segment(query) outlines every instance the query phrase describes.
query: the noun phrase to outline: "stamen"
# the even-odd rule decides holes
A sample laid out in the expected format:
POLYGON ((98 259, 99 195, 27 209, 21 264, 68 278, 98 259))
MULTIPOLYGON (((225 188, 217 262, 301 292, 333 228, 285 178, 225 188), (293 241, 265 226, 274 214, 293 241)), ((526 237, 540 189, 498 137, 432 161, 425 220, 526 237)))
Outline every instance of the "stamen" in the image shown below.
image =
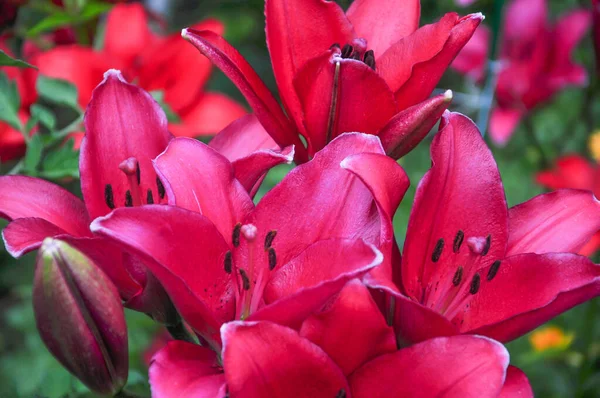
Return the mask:
POLYGON ((345 44, 343 48, 342 47, 342 52, 341 54, 342 58, 349 58, 353 51, 353 47, 349 44, 345 44))
POLYGON ((454 286, 458 286, 461 283, 463 275, 463 266, 459 266, 456 271, 454 276, 452 282, 454 286))
POLYGON ((341 48, 339 43, 335 43, 330 46, 330 50, 340 50, 341 48))
POLYGON ((501 264, 501 262, 500 260, 496 260, 492 265, 488 271, 488 273, 486 279, 489 281, 491 281, 496 275, 498 271, 501 264))
POLYGON ((361 59, 360 54, 361 53, 355 52, 349 57, 352 59, 359 60, 361 59))
POLYGON ((156 181, 158 192, 160 199, 164 199, 165 195, 165 189, 159 177, 157 175, 156 180, 156 181))
POLYGON ((453 251, 454 253, 458 253, 463 242, 464 238, 464 232, 461 230, 459 230, 456 235, 453 244, 453 251))
POLYGON ((269 248, 268 251, 269 270, 273 271, 272 270, 276 267, 277 260, 276 259, 276 253, 274 249, 273 248, 269 248))
POLYGON ((105 197, 105 201, 107 205, 110 209, 114 209, 115 208, 113 192, 112 185, 110 184, 106 184, 105 187, 104 195, 105 197))
POLYGON ((232 234, 232 242, 233 246, 237 248, 239 246, 240 242, 240 230, 242 226, 242 224, 241 223, 237 223, 234 228, 232 234))
POLYGON ((139 168, 138 162, 135 157, 131 157, 119 163, 119 169, 127 175, 130 176, 134 174, 135 172, 137 175, 137 171, 139 168))
POLYGON ((481 254, 483 256, 487 255, 487 254, 489 251, 491 244, 491 235, 489 235, 486 237, 486 241, 482 251, 481 254))
POLYGON ((139 165, 140 164, 136 162, 136 172, 137 184, 140 185, 141 181, 141 171, 139 165))
POLYGON ((257 227, 252 224, 245 224, 240 227, 240 231, 243 236, 250 242, 254 241, 256 237, 257 233, 257 227))
POLYGON ((347 396, 345 389, 342 388, 341 390, 337 393, 335 398, 346 398, 347 396))
POLYGON ((250 289, 250 282, 248 277, 246 273, 243 269, 239 269, 240 274, 242 278, 243 285, 243 289, 247 291, 250 289))
POLYGON ((264 249, 267 250, 271 247, 273 241, 277 234, 277 232, 276 230, 272 230, 268 232, 265 238, 264 249))
POLYGON ((376 66, 374 54, 373 50, 370 50, 366 52, 363 59, 363 62, 372 69, 375 70, 376 68, 376 66))
POLYGON ((480 287, 480 275, 479 273, 475 273, 471 282, 470 288, 469 292, 473 295, 477 293, 480 287))
POLYGON ((232 255, 231 251, 227 251, 225 254, 224 265, 224 269, 227 274, 231 274, 232 270, 232 255))
MULTIPOLYGON (((331 98, 330 107, 328 118, 327 128, 326 135, 326 143, 329 143, 333 137, 332 136, 337 112, 337 108, 339 85, 339 78, 341 65, 340 62, 336 62, 335 65, 331 98)), ((346 48, 347 44, 344 48, 346 48)))
POLYGON ((127 207, 132 207, 133 205, 133 199, 130 190, 127 190, 125 196, 125 204, 123 204, 127 207))
POLYGON ((442 238, 440 238, 437 242, 433 252, 431 258, 433 262, 437 262, 440 258, 441 255, 444 247, 444 239, 442 238))
POLYGON ((147 204, 154 204, 153 194, 151 189, 148 189, 147 192, 147 196, 146 200, 147 204))

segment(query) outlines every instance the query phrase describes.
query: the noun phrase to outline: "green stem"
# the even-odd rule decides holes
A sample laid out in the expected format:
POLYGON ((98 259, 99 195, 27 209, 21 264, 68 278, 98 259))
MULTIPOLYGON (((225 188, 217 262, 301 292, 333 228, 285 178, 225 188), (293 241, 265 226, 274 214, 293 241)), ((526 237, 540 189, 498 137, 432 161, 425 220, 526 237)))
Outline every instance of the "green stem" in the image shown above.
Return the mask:
POLYGON ((174 339, 184 341, 195 344, 196 342, 194 338, 187 330, 183 322, 180 318, 177 323, 172 325, 166 325, 167 330, 174 339))

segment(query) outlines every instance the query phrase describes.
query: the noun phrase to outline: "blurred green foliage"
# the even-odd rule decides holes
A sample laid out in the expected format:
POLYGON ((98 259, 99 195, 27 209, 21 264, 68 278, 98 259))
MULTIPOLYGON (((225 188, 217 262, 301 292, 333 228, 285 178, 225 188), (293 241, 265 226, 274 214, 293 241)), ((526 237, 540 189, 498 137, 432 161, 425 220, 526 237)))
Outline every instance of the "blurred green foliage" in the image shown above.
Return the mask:
MULTIPOLYGON (((83 386, 63 369, 48 353, 38 337, 34 322, 30 296, 34 256, 30 254, 17 262, 1 248, 0 254, 0 397, 60 397, 91 396, 83 386)), ((502 176, 509 205, 520 203, 543 191, 533 180, 534 174, 544 166, 544 162, 566 153, 577 152, 587 156, 587 136, 599 126, 597 122, 600 104, 596 98, 589 99, 585 89, 569 89, 539 110, 519 130, 505 148, 492 148, 502 176), (539 145, 531 140, 532 132, 537 138, 539 145)), ((546 353, 534 352, 527 336, 510 343, 511 363, 522 368, 530 379, 538 397, 600 397, 600 301, 596 299, 570 311, 551 323, 574 335, 573 343, 567 349, 546 353)), ((166 18, 171 30, 175 31, 209 16, 223 20, 226 26, 226 37, 248 60, 274 92, 275 86, 265 42, 263 0, 166 0, 166 18)), ((77 106, 75 88, 51 79, 44 79, 38 82, 40 101, 32 111, 38 127, 51 132, 45 142, 30 143, 27 154, 18 167, 18 171, 56 180, 77 176, 77 153, 69 146, 56 148, 55 144, 71 123, 80 123, 82 112, 77 106), (69 120, 55 120, 53 112, 58 107, 71 108, 69 120)), ((145 365, 142 360, 142 353, 157 332, 157 327, 147 316, 127 311, 131 365, 128 390, 144 396, 149 395, 145 365)), ((410 176, 411 184, 394 220, 398 241, 402 245, 417 183, 430 167, 428 138, 400 162, 410 176)), ((476 116, 480 88, 449 71, 438 87, 466 95, 457 97, 452 109, 476 116), (459 98, 475 98, 470 102, 459 98)), ((422 0, 422 23, 431 22, 447 12, 456 10, 462 14, 474 11, 483 11, 489 19, 495 0, 480 0, 467 10, 459 10, 452 0, 422 0)), ((16 117, 15 91, 0 73, 0 105, 4 104, 15 112, 0 117, 28 132, 32 126, 22 126, 16 117)), ((67 13, 62 18, 46 16, 28 31, 43 30, 66 23, 76 23, 98 15, 92 11, 90 15, 67 13)), ((222 91, 243 102, 243 98, 232 83, 219 71, 215 71, 209 85, 209 89, 222 91)), ((257 197, 261 196, 290 170, 290 166, 280 166, 270 171, 257 197)), ((579 5, 589 6, 588 1, 566 0, 551 0, 550 5, 553 16, 579 5)), ((587 38, 578 49, 576 58, 593 71, 591 38, 587 38)), ((0 172, 4 175, 8 170, 3 166, 0 172)), ((338 1, 348 6, 349 0, 338 1)), ((77 191, 75 182, 69 187, 77 191)), ((96 7, 92 1, 86 7, 96 7)))

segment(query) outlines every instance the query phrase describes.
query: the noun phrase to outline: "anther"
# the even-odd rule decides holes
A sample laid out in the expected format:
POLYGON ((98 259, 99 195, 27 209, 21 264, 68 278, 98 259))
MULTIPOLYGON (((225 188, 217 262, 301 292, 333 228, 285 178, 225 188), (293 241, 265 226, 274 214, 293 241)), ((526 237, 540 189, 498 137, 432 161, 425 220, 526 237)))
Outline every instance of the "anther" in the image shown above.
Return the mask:
POLYGON ((130 190, 127 190, 125 196, 125 204, 123 204, 127 207, 132 207, 133 205, 133 199, 130 190))
POLYGON ((137 184, 140 185, 141 181, 141 170, 137 161, 136 164, 136 174, 137 184))
POLYGON ((330 50, 339 49, 337 50, 341 49, 340 45, 339 43, 335 43, 330 46, 330 50))
POLYGON ((112 186, 111 184, 107 184, 106 183, 104 192, 105 200, 105 201, 107 205, 110 209, 114 209, 115 208, 113 192, 112 186))
POLYGON ((342 52, 341 54, 342 58, 349 58, 351 55, 353 51, 353 47, 349 44, 347 44, 342 48, 342 52))
POLYGON ((240 274, 242 278, 243 285, 243 289, 247 291, 250 289, 250 282, 248 277, 246 273, 243 269, 239 269, 240 274))
POLYGON ((265 237, 264 248, 266 250, 268 250, 271 246, 273 241, 277 234, 277 231, 275 230, 270 230, 265 237))
POLYGON ((491 281, 496 275, 498 271, 501 264, 501 262, 500 260, 496 260, 492 265, 488 271, 487 277, 486 277, 488 281, 491 281))
POLYGON ((439 260, 443 250, 444 246, 444 239, 440 238, 437 242, 433 252, 432 255, 431 259, 433 262, 437 262, 439 260))
POLYGON ((464 232, 461 230, 459 230, 456 235, 453 244, 453 251, 454 253, 458 253, 463 242, 464 238, 464 232))
POLYGON ((363 58, 363 62, 372 69, 375 70, 376 68, 375 59, 373 50, 370 50, 366 52, 363 58))
POLYGON ((242 224, 241 223, 237 223, 234 228, 232 234, 232 242, 233 246, 237 248, 239 246, 240 242, 240 230, 242 226, 242 224))
POLYGON ((480 287, 480 275, 479 273, 475 273, 471 282, 470 288, 469 292, 474 295, 475 294, 477 293, 480 287))
POLYGON ((165 189, 159 177, 156 177, 156 181, 158 192, 160 199, 164 199, 165 195, 165 189))
POLYGON ((341 388, 343 389, 340 389, 338 393, 336 394, 336 398, 346 398, 347 396, 345 389, 341 388))
POLYGON ((147 191, 147 195, 146 200, 147 204, 154 204, 153 194, 151 189, 148 189, 147 191))
POLYGON ((481 255, 484 256, 488 253, 491 245, 491 235, 487 235, 486 239, 481 255))
POLYGON ((461 266, 459 266, 456 271, 454 276, 452 282, 454 286, 458 286, 461 283, 463 275, 463 267, 461 266))
POLYGON ((276 266, 277 262, 276 257, 276 253, 275 251, 272 247, 268 249, 268 253, 269 269, 270 270, 272 271, 276 266))
POLYGON ((231 251, 227 251, 225 254, 224 265, 224 269, 227 274, 231 274, 232 270, 232 255, 231 251))
POLYGON ((351 58, 356 60, 360 60, 361 58, 359 53, 358 52, 354 52, 349 58, 351 58))

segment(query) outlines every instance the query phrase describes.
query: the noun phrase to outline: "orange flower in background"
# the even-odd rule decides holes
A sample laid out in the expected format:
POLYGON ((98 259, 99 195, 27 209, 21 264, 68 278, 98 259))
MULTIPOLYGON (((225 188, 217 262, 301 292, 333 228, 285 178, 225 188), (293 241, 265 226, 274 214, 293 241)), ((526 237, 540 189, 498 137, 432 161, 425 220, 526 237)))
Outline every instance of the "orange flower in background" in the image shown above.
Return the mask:
POLYGON ((535 352, 542 352, 554 349, 562 350, 568 348, 574 339, 574 334, 567 334, 560 328, 556 326, 546 326, 538 329, 531 333, 529 340, 535 352))

